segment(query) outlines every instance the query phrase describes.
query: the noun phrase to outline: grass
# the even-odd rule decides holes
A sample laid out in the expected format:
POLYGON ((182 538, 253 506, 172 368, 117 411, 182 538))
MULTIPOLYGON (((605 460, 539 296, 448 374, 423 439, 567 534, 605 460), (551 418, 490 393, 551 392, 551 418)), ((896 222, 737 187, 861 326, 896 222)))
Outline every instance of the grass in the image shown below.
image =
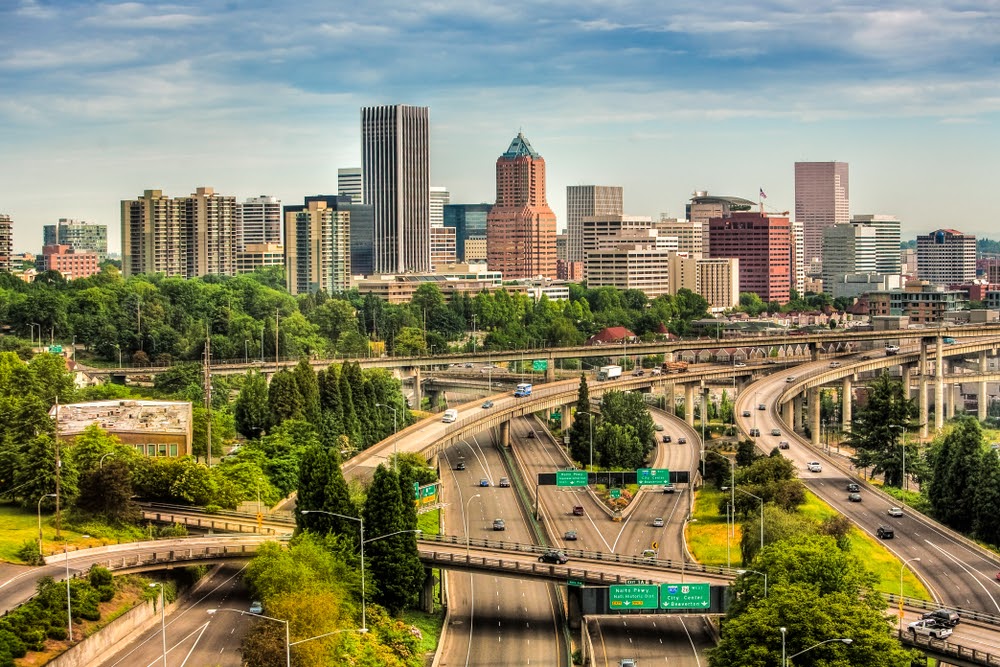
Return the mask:
POLYGON ((444 608, 439 608, 433 613, 428 613, 416 610, 404 610, 402 614, 402 620, 406 623, 417 627, 421 632, 420 650, 426 654, 430 654, 435 651, 439 642, 444 620, 444 608))
POLYGON ((436 535, 440 534, 440 509, 435 509, 430 511, 418 514, 417 528, 422 531, 422 535, 436 535))
MULTIPOLYGON (((726 493, 710 487, 704 487, 696 493, 693 517, 698 522, 689 523, 687 529, 688 546, 697 561, 710 565, 726 565, 726 518, 718 513, 718 502, 726 493)), ((882 592, 898 593, 901 561, 876 539, 852 526, 848 539, 851 553, 862 561, 877 577, 876 589, 882 592)), ((807 492, 807 502, 799 507, 799 514, 818 523, 839 514, 814 495, 807 492)), ((906 569, 903 574, 903 595, 926 600, 932 599, 925 587, 910 570, 906 569)), ((740 525, 736 525, 736 538, 732 541, 731 553, 734 567, 739 564, 740 525)))
MULTIPOLYGON (((38 518, 37 511, 23 508, 12 504, 0 504, 0 561, 15 563, 24 563, 16 554, 25 542, 38 542, 38 518)), ((75 531, 67 526, 67 513, 63 512, 63 526, 61 532, 61 539, 56 540, 55 515, 42 512, 43 551, 46 556, 62 551, 63 545, 70 545, 78 548, 102 546, 111 543, 115 543, 118 539, 114 530, 108 527, 103 527, 100 537, 75 531)), ((121 535, 124 541, 134 541, 134 536, 122 530, 121 535)))

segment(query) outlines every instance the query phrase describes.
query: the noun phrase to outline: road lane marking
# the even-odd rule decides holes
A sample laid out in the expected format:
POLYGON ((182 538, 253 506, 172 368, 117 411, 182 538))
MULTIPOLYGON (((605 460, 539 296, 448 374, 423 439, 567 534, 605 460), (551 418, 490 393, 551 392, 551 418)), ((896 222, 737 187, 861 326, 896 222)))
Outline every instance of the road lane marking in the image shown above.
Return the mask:
MULTIPOLYGON (((978 577, 973 575, 973 571, 979 575, 984 574, 976 570, 972 570, 958 559, 940 547, 929 540, 924 540, 928 545, 937 550, 951 560, 956 565, 970 575, 975 583, 979 585, 989 598, 996 608, 1000 613, 1000 605, 994 597, 978 577)), ((971 603, 971 601, 966 602, 971 603)))

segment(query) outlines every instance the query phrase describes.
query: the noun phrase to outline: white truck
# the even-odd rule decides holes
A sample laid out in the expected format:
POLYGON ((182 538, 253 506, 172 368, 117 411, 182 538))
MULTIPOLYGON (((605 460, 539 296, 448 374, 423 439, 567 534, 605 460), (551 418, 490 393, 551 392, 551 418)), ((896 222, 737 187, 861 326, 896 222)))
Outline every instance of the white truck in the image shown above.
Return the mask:
POLYGON ((616 365, 602 366, 598 372, 597 379, 600 381, 617 378, 622 375, 622 367, 616 365))
POLYGON ((939 624, 935 619, 923 619, 911 623, 907 626, 912 635, 922 635, 938 639, 945 639, 953 633, 952 628, 939 624))

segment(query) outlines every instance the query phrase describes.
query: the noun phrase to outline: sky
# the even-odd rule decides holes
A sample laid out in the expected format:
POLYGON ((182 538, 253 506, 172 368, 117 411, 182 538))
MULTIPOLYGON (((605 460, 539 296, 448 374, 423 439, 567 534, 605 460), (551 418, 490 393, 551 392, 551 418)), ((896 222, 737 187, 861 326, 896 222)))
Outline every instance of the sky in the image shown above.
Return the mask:
POLYGON ((547 199, 564 228, 566 185, 622 185, 625 214, 681 217, 694 190, 753 198, 764 189, 768 211, 794 211, 794 162, 838 160, 850 163, 850 212, 895 215, 902 220, 905 239, 943 227, 1000 239, 994 206, 1000 159, 1000 0, 810 0, 669 0, 503 0, 301 0, 286 2, 201 0, 185 3, 0 0, 0 212, 13 216, 15 250, 40 252, 42 226, 65 216, 108 225, 110 249, 119 249, 120 202, 154 188, 181 197, 204 185, 241 199, 266 193, 296 204, 306 195, 335 193, 337 168, 360 166, 360 107, 396 103, 430 107, 431 183, 449 188, 453 203, 493 202, 496 160, 520 130, 547 162, 547 199))

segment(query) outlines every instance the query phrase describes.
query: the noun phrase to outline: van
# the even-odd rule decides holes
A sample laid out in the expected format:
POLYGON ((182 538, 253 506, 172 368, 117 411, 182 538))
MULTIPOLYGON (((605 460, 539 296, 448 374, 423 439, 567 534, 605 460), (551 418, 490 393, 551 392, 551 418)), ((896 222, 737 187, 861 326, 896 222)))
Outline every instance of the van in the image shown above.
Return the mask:
POLYGON ((458 413, 456 409, 448 409, 443 413, 442 422, 447 423, 451 423, 456 422, 458 417, 458 413))

